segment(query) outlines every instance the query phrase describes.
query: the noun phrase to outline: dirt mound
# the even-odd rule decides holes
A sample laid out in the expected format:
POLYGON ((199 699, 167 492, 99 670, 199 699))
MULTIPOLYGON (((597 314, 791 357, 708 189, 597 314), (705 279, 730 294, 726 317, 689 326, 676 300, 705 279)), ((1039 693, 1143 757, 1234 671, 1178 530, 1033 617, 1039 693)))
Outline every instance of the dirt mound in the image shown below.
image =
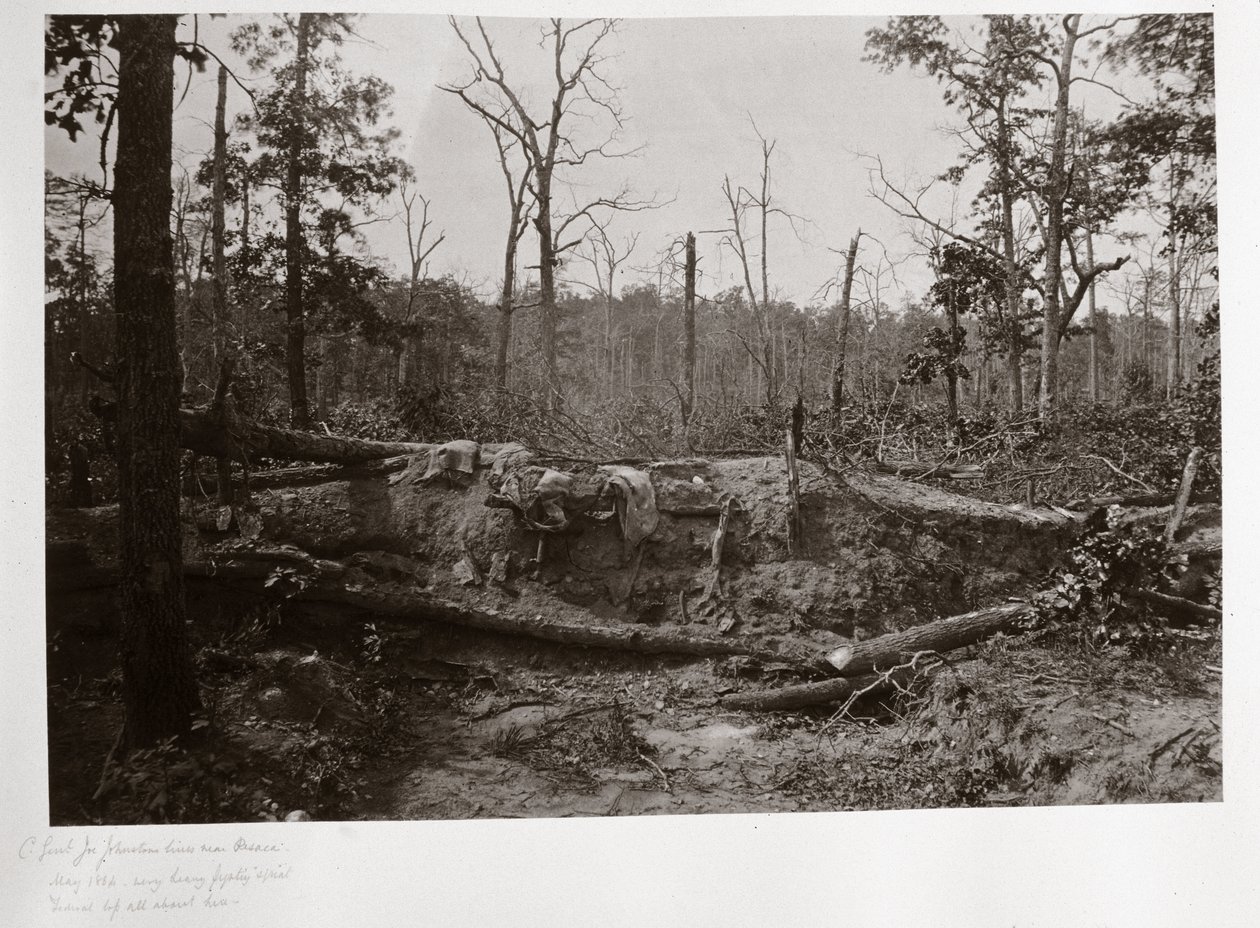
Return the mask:
POLYGON ((798 554, 789 553, 787 540, 789 503, 786 464, 780 457, 732 460, 669 462, 647 466, 661 515, 657 528, 638 553, 626 548, 613 512, 589 512, 575 517, 563 532, 544 537, 542 560, 538 560, 540 533, 530 530, 513 511, 486 505, 491 495, 483 469, 468 486, 440 481, 424 486, 402 475, 336 478, 311 486, 263 490, 256 500, 263 515, 263 540, 293 545, 320 558, 356 557, 378 582, 418 586, 462 602, 523 612, 542 609, 572 611, 576 620, 703 626, 749 635, 802 635, 822 640, 870 636, 966 610, 1022 588, 1053 563, 1074 523, 1053 511, 1029 512, 978 501, 912 482, 852 473, 835 476, 808 462, 801 462, 802 537, 798 554), (713 594, 712 546, 722 500, 734 498, 723 555, 719 595, 713 594), (477 584, 478 576, 498 573, 505 583, 477 584))

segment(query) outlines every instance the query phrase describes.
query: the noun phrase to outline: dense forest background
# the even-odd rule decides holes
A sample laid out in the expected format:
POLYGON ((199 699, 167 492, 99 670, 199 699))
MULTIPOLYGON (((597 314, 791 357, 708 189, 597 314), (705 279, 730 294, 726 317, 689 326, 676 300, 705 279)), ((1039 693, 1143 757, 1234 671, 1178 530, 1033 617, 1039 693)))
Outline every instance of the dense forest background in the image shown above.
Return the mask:
MULTIPOLYGON (((172 224, 184 407, 209 403, 224 359, 232 357, 237 408, 259 421, 372 438, 519 440, 603 458, 775 447, 798 397, 815 441, 868 457, 996 457, 1023 441, 1052 452, 1066 433, 1095 455, 1095 482, 1175 483, 1188 443, 1219 447, 1213 31, 1211 16, 898 18, 865 33, 866 68, 902 72, 939 85, 941 127, 957 154, 927 181, 901 182, 879 154, 837 153, 858 159, 899 234, 881 239, 856 229, 832 250, 836 272, 805 299, 786 299, 775 264, 812 218, 777 195, 785 152, 745 114, 757 167, 748 175, 711 177, 711 211, 671 236, 650 241, 643 220, 670 204, 670 196, 624 184, 603 190, 581 180, 591 161, 624 159, 633 178, 633 151, 618 143, 627 114, 612 71, 619 34, 634 22, 538 23, 530 62, 508 60, 501 22, 433 21, 459 38, 468 66, 441 83, 495 142, 503 186, 480 194, 503 215, 503 274, 492 282, 434 266, 457 267, 430 191, 423 191, 390 117, 391 85, 341 60, 363 19, 340 13, 229 20, 230 46, 197 55, 196 66, 218 77, 217 111, 206 116, 200 150, 176 152, 172 224), (404 269, 372 251, 384 228, 408 246, 404 269), (1092 118, 1081 100, 1102 86, 1115 116, 1092 118), (702 253, 689 291, 687 241, 693 231, 702 253)), ((49 492, 65 494, 73 445, 92 458, 98 496, 111 497, 109 427, 90 411, 101 383, 71 356, 108 367, 114 335, 109 166, 101 143, 102 174, 46 175, 45 401, 49 492)), ((91 148, 112 118, 108 92, 88 110, 50 105, 51 140, 91 148)), ((50 50, 50 101, 110 72, 110 49, 63 74, 50 50)), ((992 489, 1015 495, 1020 482, 992 489)))

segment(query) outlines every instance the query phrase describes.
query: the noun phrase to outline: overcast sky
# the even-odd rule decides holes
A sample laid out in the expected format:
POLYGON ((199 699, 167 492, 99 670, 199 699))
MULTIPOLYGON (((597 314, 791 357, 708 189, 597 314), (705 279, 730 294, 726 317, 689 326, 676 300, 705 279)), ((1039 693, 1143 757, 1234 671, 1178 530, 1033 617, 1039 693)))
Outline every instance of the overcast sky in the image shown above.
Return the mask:
MULTIPOLYGON (((891 176, 912 186, 955 163, 959 143, 948 133, 957 118, 942 102, 937 82, 904 68, 888 75, 863 59, 866 29, 885 23, 885 17, 779 17, 765 18, 623 20, 607 46, 606 76, 619 91, 625 117, 624 149, 640 148, 636 156, 590 165, 571 177, 577 197, 585 199, 629 185, 635 194, 667 204, 654 211, 620 215, 611 227, 615 240, 639 232, 638 247, 616 285, 630 283, 670 241, 689 230, 701 233, 730 225, 721 185, 725 174, 736 184, 757 184, 761 150, 752 123, 774 142, 772 192, 776 205, 802 218, 794 230, 782 216, 770 219, 770 289, 804 306, 837 272, 844 247, 858 227, 875 238, 863 243, 863 261, 871 265, 884 248, 895 261, 914 251, 903 222, 869 195, 869 155, 881 156, 891 176)), ((437 86, 469 75, 468 58, 444 17, 367 14, 357 26, 364 40, 348 43, 341 56, 352 72, 377 74, 395 88, 392 122, 402 131, 402 148, 417 172, 419 190, 432 200, 431 217, 447 239, 433 255, 431 272, 456 274, 489 296, 501 276, 507 198, 491 135, 460 101, 437 86)), ((548 51, 538 46, 542 20, 490 19, 486 22, 511 78, 520 80, 536 105, 546 104, 548 51)), ((215 73, 195 74, 176 115, 176 148, 191 165, 211 148, 215 73)), ((97 142, 86 137, 74 146, 58 129, 46 132, 46 166, 56 174, 96 172, 97 142)), ((743 280, 730 253, 718 247, 719 234, 700 235, 702 292, 710 294, 743 280)), ((202 15, 197 23, 203 43, 220 53, 248 84, 265 84, 231 54, 227 36, 245 17, 211 20, 202 15)), ((408 263, 402 220, 366 227, 368 248, 400 271, 408 263)), ((930 281, 921 260, 910 259, 897 271, 904 287, 917 296, 930 281)), ((1117 103, 1108 93, 1077 85, 1093 116, 1115 111, 1117 103)), ((570 261, 563 278, 589 281, 585 267, 570 261)), ((244 92, 232 85, 228 111, 248 106, 244 92)), ((521 265, 537 264, 536 245, 526 237, 521 265)), ((594 139, 607 125, 586 123, 578 129, 594 139)), ((946 187, 933 205, 944 215, 949 209, 946 187)), ((191 35, 192 17, 184 18, 183 35, 191 35)), ((966 30, 974 21, 959 19, 950 22, 966 30)), ((966 197, 957 207, 965 222, 966 197)))

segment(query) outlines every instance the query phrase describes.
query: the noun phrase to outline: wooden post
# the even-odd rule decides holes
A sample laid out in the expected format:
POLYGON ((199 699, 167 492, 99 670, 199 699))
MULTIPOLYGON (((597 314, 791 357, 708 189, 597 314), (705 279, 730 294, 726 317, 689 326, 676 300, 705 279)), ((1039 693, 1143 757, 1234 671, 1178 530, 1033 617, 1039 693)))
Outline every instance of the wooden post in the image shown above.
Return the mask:
POLYGON ((788 549, 790 555, 795 556, 800 552, 801 537, 799 475, 796 454, 796 443, 794 433, 790 428, 786 433, 786 452, 789 498, 788 531, 788 549))

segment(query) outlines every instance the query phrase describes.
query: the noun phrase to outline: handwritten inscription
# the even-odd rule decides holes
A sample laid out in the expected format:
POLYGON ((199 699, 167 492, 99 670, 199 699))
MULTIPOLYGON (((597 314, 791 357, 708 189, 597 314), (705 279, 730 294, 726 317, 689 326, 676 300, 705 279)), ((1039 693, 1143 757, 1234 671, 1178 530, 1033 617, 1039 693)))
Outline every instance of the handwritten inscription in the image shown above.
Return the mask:
POLYGON ((110 921, 215 908, 225 912, 248 901, 265 886, 277 887, 294 877, 283 842, 238 838, 231 842, 195 841, 177 837, 166 842, 135 838, 114 832, 102 834, 87 831, 26 837, 20 842, 16 855, 21 865, 47 874, 47 913, 72 919, 86 914, 107 915, 110 921))

